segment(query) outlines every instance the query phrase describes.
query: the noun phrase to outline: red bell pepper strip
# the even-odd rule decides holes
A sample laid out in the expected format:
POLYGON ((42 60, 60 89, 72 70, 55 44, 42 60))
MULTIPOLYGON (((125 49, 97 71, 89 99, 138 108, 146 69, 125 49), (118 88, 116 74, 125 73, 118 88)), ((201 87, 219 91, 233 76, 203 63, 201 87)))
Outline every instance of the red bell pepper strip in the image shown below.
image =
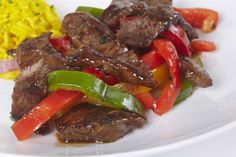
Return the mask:
POLYGON ((151 70, 155 69, 164 63, 165 60, 164 59, 156 50, 152 50, 152 51, 145 54, 139 58, 139 59, 145 63, 151 70))
POLYGON ((59 111, 71 106, 74 103, 80 99, 80 98, 84 95, 79 92, 74 91, 58 90, 47 97, 37 105, 28 113, 25 116, 15 123, 11 127, 14 133, 18 140, 24 140, 33 134, 33 132, 37 130, 40 126, 46 122, 54 115, 59 111))
POLYGON ((121 81, 114 75, 105 75, 102 80, 109 85, 113 86, 114 85, 119 83, 121 81))
POLYGON ((150 92, 147 92, 143 93, 135 95, 136 98, 140 101, 143 106, 144 106, 145 110, 147 110, 151 109, 153 104, 155 100, 151 93, 150 92))
POLYGON ((66 55, 71 48, 72 47, 70 41, 69 37, 67 36, 64 36, 56 38, 52 38, 51 37, 50 42, 54 48, 55 48, 63 54, 66 55))
POLYGON ((161 36, 162 36, 171 41, 175 47, 179 55, 187 56, 187 57, 191 56, 191 52, 189 48, 190 44, 190 42, 186 33, 180 26, 176 25, 177 26, 174 25, 170 26, 169 30, 162 33, 161 32, 161 36))
POLYGON ((173 104, 174 104, 179 93, 181 89, 181 83, 180 68, 180 64, 179 60, 178 55, 174 46, 171 42, 165 39, 158 39, 154 40, 154 46, 157 50, 162 56, 165 60, 169 67, 170 75, 172 79, 171 78, 171 83, 166 86, 162 92, 160 97, 154 102, 153 107, 154 112, 158 114, 159 115, 161 115, 165 113, 172 108, 173 104))
POLYGON ((84 70, 82 71, 90 74, 96 76, 96 77, 101 79, 104 78, 105 75, 100 69, 91 67, 87 67, 83 69, 84 70))
POLYGON ((106 83, 109 85, 114 85, 120 82, 118 78, 114 75, 108 74, 110 75, 107 75, 100 70, 101 69, 91 67, 87 67, 83 69, 83 72, 85 72, 89 74, 93 75, 100 79, 101 79, 106 83))
POLYGON ((216 46, 213 42, 202 40, 195 40, 191 41, 191 47, 194 52, 211 52, 215 50, 216 50, 216 46))
POLYGON ((202 8, 174 8, 180 13, 181 13, 185 20, 189 23, 194 27, 198 28, 205 32, 209 32, 213 31, 216 27, 218 22, 219 16, 218 12, 217 12, 213 10, 202 8))

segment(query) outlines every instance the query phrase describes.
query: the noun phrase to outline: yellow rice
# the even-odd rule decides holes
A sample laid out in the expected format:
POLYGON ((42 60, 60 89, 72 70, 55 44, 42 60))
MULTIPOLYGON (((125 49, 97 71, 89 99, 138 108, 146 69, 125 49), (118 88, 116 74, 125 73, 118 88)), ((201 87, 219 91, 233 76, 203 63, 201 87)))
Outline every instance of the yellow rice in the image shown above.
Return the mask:
MULTIPOLYGON (((44 32, 49 32, 47 31, 53 32, 53 35, 58 36, 62 34, 60 20, 58 16, 55 11, 54 7, 49 5, 43 0, 0 0, 0 60, 8 59, 11 57, 6 54, 6 51, 9 49, 15 48, 26 38, 31 37, 35 37, 39 35, 44 32)), ((0 74, 0 78, 10 79, 14 78, 19 73, 15 72, 4 74, 0 74)))

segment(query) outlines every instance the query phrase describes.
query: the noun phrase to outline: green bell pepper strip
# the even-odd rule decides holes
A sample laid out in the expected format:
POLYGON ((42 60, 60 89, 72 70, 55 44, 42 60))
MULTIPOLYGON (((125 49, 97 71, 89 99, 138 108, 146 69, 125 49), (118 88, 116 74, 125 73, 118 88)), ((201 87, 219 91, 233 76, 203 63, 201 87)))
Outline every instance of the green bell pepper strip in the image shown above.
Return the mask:
POLYGON ((59 71, 54 71, 48 74, 48 81, 49 91, 54 91, 58 89, 78 90, 83 93, 90 98, 97 101, 99 104, 114 108, 123 109, 125 109, 139 114, 143 116, 144 116, 144 111, 143 107, 139 101, 133 96, 114 87, 110 86, 106 84, 101 80, 92 75, 83 72, 75 71, 57 70, 59 71))
POLYGON ((201 59, 200 55, 196 55, 195 57, 194 55, 194 59, 203 69, 204 66, 203 61, 201 59))
POLYGON ((182 83, 181 90, 176 100, 175 105, 183 101, 189 97, 190 96, 191 96, 194 90, 193 84, 188 80, 184 77, 182 79, 182 83))
POLYGON ((91 7, 83 6, 79 6, 76 10, 76 12, 84 12, 88 13, 97 18, 99 18, 102 14, 104 10, 99 8, 91 7))
MULTIPOLYGON (((181 81, 182 79, 182 83, 180 92, 174 104, 175 105, 176 105, 188 98, 190 96, 191 96, 194 91, 194 88, 192 83, 184 77, 182 75, 181 81)), ((161 90, 153 90, 152 93, 154 97, 155 98, 159 98, 161 94, 161 90)))

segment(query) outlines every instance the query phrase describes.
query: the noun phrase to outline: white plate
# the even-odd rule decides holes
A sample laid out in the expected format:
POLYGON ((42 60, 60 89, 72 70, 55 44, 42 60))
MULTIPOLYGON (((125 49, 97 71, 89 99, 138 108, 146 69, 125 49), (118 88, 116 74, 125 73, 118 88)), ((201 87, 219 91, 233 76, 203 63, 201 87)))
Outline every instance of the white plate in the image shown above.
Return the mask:
MULTIPOLYGON (((214 86, 206 89, 199 89, 186 101, 179 105, 163 116, 159 117, 151 113, 148 116, 149 124, 142 129, 134 131, 133 133, 113 143, 105 144, 96 144, 72 146, 70 145, 59 145, 53 133, 47 136, 35 136, 23 142, 20 142, 16 140, 10 128, 12 123, 9 118, 9 114, 11 105, 11 96, 13 85, 13 81, 8 81, 0 80, 0 133, 0 155, 9 156, 19 155, 44 156, 94 156, 98 155, 119 156, 119 153, 125 153, 126 156, 132 156, 158 154, 158 152, 180 146, 183 141, 195 141, 196 137, 211 132, 228 124, 236 120, 236 105, 233 104, 236 102, 236 75, 235 71, 236 63, 236 56, 235 52, 236 48, 234 41, 236 34, 236 22, 234 16, 236 13, 233 0, 225 0, 224 2, 220 0, 204 0, 206 1, 192 0, 186 1, 176 0, 175 5, 183 7, 202 7, 211 8, 219 11, 221 17, 219 25, 216 31, 210 34, 202 34, 202 38, 214 41, 218 47, 217 51, 211 54, 204 54, 203 59, 210 74, 214 80, 214 86)), ((61 17, 67 13, 75 10, 78 5, 85 5, 101 7, 105 7, 109 4, 109 0, 90 0, 86 1, 76 0, 50 0, 49 2, 55 6, 61 17)))

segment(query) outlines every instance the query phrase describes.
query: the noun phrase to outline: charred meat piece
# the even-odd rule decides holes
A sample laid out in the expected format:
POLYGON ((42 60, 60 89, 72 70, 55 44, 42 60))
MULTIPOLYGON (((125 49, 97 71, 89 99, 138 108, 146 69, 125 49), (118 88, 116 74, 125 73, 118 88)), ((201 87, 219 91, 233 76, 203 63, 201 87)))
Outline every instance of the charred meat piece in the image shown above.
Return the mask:
POLYGON ((171 5, 172 5, 172 0, 144 0, 148 5, 149 6, 155 6, 160 4, 158 3, 167 3, 171 5))
POLYGON ((55 48, 53 48, 49 41, 49 36, 50 38, 51 33, 45 33, 40 36, 36 38, 32 39, 28 39, 22 42, 17 49, 12 50, 8 51, 15 56, 21 70, 21 73, 16 80, 14 89, 13 94, 13 100, 12 109, 11 113, 13 117, 18 117, 20 118, 47 95, 47 73, 54 70, 61 69, 66 69, 65 60, 62 56, 62 54, 58 52, 55 48))
POLYGON ((198 35, 196 31, 190 24, 186 22, 182 16, 181 17, 178 22, 179 25, 185 30, 187 34, 189 39, 191 40, 199 38, 198 37, 198 35))
MULTIPOLYGON (((164 22, 165 29, 169 29, 170 25, 175 25, 177 24, 181 26, 186 32, 190 40, 192 40, 198 38, 198 36, 197 32, 189 23, 184 20, 183 16, 176 11, 175 10, 172 5, 172 2, 167 0, 150 0, 150 1, 154 1, 152 3, 151 3, 149 2, 150 9, 147 10, 147 15, 152 19, 157 22, 157 25, 160 25, 160 22, 164 22), (153 5, 151 4, 155 1, 157 1, 155 6, 153 8, 153 5), (159 3, 157 2, 159 1, 159 3)), ((161 33, 160 31, 159 33, 161 33)), ((147 1, 148 3, 148 0, 147 1)))
POLYGON ((152 20, 148 17, 139 17, 132 20, 127 21, 122 24, 120 30, 118 31, 117 38, 120 42, 126 44, 130 46, 141 47, 146 47, 150 45, 150 44, 157 35, 159 30, 161 33, 164 29, 164 25, 162 24, 158 25, 158 26, 152 22, 152 20))
POLYGON ((47 65, 45 65, 45 62, 41 59, 40 61, 22 71, 15 81, 15 84, 12 97, 13 102, 11 111, 11 115, 15 120, 19 119, 25 114, 32 109, 34 105, 38 103, 47 96, 47 77, 46 77, 49 70, 48 69, 47 65))
POLYGON ((66 15, 63 21, 63 27, 65 32, 70 38, 72 43, 76 48, 80 48, 84 46, 91 46, 95 47, 101 44, 103 44, 109 42, 114 39, 113 34, 110 29, 95 18, 90 15, 86 13, 72 13, 67 15, 66 15))
POLYGON ((110 108, 97 106, 88 104, 79 104, 61 117, 55 122, 59 137, 62 141, 70 143, 83 142, 83 143, 100 142, 98 143, 107 142, 111 142, 116 140, 122 137, 136 128, 140 128, 146 123, 146 119, 138 114, 123 110, 119 110, 110 108))
POLYGON ((45 33, 40 36, 36 38, 32 39, 27 39, 21 43, 17 49, 13 49, 8 51, 7 53, 10 55, 15 57, 17 62, 18 63, 21 70, 36 63, 40 60, 43 59, 45 63, 48 67, 50 69, 60 69, 65 67, 64 63, 65 63, 64 59, 60 53, 54 48, 52 46, 49 41, 49 39, 51 35, 51 33, 45 33))
POLYGON ((204 88, 211 86, 213 85, 212 80, 208 73, 193 59, 185 57, 183 58, 180 59, 180 60, 182 72, 188 80, 189 80, 196 86, 204 88))
POLYGON ((40 135, 44 135, 48 134, 50 130, 50 126, 49 122, 48 122, 44 123, 44 124, 39 127, 41 128, 38 128, 35 132, 35 133, 40 135))
POLYGON ((97 47, 96 50, 101 53, 105 56, 107 57, 111 57, 121 55, 127 52, 128 52, 128 48, 124 45, 120 44, 117 40, 114 40, 109 43, 103 44, 97 47))
MULTIPOLYGON (((65 62, 65 58, 63 58, 61 54, 57 50, 53 48, 49 41, 49 36, 50 38, 51 33, 46 33, 34 39, 28 39, 22 42, 18 48, 7 52, 16 57, 16 59, 20 67, 21 72, 15 81, 15 84, 12 97, 13 103, 12 102, 11 114, 12 118, 16 120, 20 119, 25 114, 29 111, 37 104, 46 97, 48 93, 47 90, 47 74, 53 70, 66 69, 65 62)), ((49 127, 45 124, 44 128, 45 128, 43 132, 45 133, 49 127)))
POLYGON ((113 0, 109 7, 104 11, 101 17, 101 21, 113 30, 119 28, 120 21, 123 17, 134 16, 138 16, 142 15, 145 11, 147 6, 145 2, 142 0, 113 0))
POLYGON ((172 6, 172 1, 168 0, 127 0, 123 1, 119 0, 114 0, 111 4, 104 12, 101 18, 102 21, 112 29, 117 29, 117 26, 120 26, 120 30, 118 30, 117 38, 123 43, 130 46, 139 47, 145 47, 149 45, 153 39, 154 39, 162 32, 168 29, 170 25, 176 24, 180 24, 186 31, 190 39, 193 39, 198 37, 196 32, 183 18, 178 12, 176 12, 172 6), (125 20, 120 20, 125 18, 130 16, 135 18, 128 18, 125 20))
MULTIPOLYGON (((156 85, 155 81, 153 80, 152 75, 148 67, 143 63, 139 61, 136 55, 132 51, 126 52, 122 54, 110 57, 108 57, 94 49, 90 47, 83 47, 85 48, 79 50, 75 50, 74 54, 71 55, 67 57, 67 65, 72 68, 80 66, 81 67, 93 67, 102 69, 109 74, 111 74, 115 75, 123 81, 142 85, 151 87, 155 87, 156 85)), ((116 52, 120 52, 118 51, 113 51, 113 53, 116 52)), ((108 52, 105 53, 109 54, 108 52)))

